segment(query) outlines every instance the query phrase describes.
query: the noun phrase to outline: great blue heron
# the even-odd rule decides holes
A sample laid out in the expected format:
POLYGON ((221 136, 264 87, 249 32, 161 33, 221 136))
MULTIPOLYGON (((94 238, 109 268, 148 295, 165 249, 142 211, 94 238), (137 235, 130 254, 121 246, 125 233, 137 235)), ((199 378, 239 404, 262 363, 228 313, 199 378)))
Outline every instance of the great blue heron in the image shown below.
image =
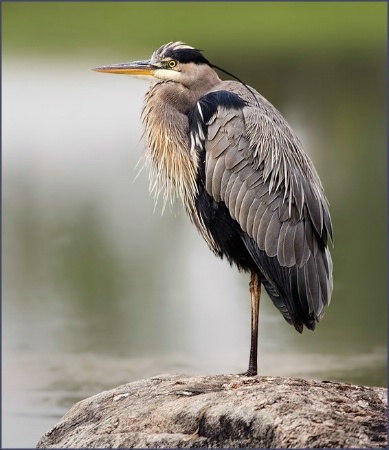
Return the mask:
POLYGON ((238 81, 222 81, 214 69, 220 69, 209 62, 199 50, 181 42, 170 42, 153 53, 151 59, 101 67, 95 71, 147 77, 153 82, 146 94, 142 114, 147 144, 146 154, 151 164, 151 174, 156 194, 164 192, 165 200, 180 197, 190 218, 213 252, 244 271, 251 272, 251 344, 248 370, 245 375, 257 375, 258 316, 262 283, 271 299, 286 320, 301 333, 304 325, 312 330, 323 315, 332 295, 332 261, 327 245, 328 237, 332 238, 332 226, 328 206, 319 177, 296 135, 277 109, 255 90, 234 77, 238 81))

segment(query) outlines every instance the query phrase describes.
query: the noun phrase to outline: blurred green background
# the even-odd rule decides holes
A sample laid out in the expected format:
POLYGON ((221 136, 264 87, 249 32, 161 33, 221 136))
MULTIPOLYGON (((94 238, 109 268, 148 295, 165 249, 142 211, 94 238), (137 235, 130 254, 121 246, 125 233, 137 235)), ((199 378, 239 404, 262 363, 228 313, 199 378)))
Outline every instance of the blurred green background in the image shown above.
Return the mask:
POLYGON ((248 359, 250 316, 248 278, 213 256, 191 225, 179 204, 162 216, 148 193, 147 172, 135 167, 142 153, 140 113, 147 82, 91 72, 90 67, 145 58, 165 42, 180 40, 203 50, 207 59, 244 79, 277 107, 296 131, 317 169, 329 200, 334 228, 334 292, 331 304, 314 334, 306 330, 301 337, 284 320, 266 298, 261 304, 259 355, 260 373, 331 379, 371 385, 386 386, 387 307, 386 112, 386 70, 387 6, 385 2, 263 2, 253 3, 2 2, 2 33, 3 261, 3 447, 31 447, 78 399, 132 380, 164 372, 215 373, 244 371, 248 359))

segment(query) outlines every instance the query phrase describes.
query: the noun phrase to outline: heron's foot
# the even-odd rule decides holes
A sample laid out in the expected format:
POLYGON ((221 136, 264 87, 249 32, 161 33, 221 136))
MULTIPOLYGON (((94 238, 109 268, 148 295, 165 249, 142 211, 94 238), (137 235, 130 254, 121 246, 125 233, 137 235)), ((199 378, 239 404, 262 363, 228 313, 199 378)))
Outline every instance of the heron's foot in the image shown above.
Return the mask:
POLYGON ((243 376, 252 377, 257 375, 257 370, 255 369, 251 369, 249 368, 246 372, 242 373, 239 373, 238 376, 243 376))

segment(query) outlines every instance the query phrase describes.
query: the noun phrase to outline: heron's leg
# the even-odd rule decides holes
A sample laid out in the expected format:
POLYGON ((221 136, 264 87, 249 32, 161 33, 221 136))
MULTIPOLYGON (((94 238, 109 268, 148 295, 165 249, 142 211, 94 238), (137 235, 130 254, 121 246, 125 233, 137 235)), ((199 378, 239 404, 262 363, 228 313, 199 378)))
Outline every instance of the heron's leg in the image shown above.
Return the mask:
POLYGON ((247 376, 252 376, 257 375, 257 361, 258 339, 258 326, 259 310, 261 291, 261 282, 259 276, 257 272, 252 271, 251 274, 250 286, 251 302, 251 341, 249 363, 248 371, 246 373, 247 376))

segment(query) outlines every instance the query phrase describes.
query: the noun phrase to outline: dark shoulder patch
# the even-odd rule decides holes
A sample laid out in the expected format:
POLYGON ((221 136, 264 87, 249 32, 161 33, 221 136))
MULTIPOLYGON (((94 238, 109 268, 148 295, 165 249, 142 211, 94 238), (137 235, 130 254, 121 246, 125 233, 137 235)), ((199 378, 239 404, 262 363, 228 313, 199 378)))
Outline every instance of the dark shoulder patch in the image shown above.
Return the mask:
POLYGON ((222 90, 220 91, 211 92, 203 96, 187 114, 188 115, 190 135, 191 143, 191 147, 201 151, 204 147, 204 142, 207 136, 207 129, 209 121, 213 115, 217 112, 219 106, 228 109, 242 109, 247 103, 236 94, 222 90))
POLYGON ((188 113, 189 127, 191 144, 191 148, 195 148, 197 151, 199 159, 199 170, 198 175, 204 182, 205 178, 205 151, 204 144, 208 131, 208 124, 212 116, 215 115, 219 107, 222 107, 228 110, 234 109, 237 110, 242 109, 247 103, 240 97, 234 93, 223 90, 219 91, 211 92, 202 97, 188 113))
POLYGON ((201 122, 207 123, 210 119, 217 111, 218 107, 222 107, 226 109, 242 109, 247 103, 240 97, 234 93, 223 90, 211 92, 199 99, 192 111, 189 112, 189 122, 202 120, 201 122))
POLYGON ((208 122, 211 117, 216 113, 218 107, 222 107, 226 109, 234 109, 238 110, 243 108, 246 104, 244 100, 236 94, 228 91, 221 90, 209 93, 202 97, 198 102, 203 113, 204 122, 208 122))

